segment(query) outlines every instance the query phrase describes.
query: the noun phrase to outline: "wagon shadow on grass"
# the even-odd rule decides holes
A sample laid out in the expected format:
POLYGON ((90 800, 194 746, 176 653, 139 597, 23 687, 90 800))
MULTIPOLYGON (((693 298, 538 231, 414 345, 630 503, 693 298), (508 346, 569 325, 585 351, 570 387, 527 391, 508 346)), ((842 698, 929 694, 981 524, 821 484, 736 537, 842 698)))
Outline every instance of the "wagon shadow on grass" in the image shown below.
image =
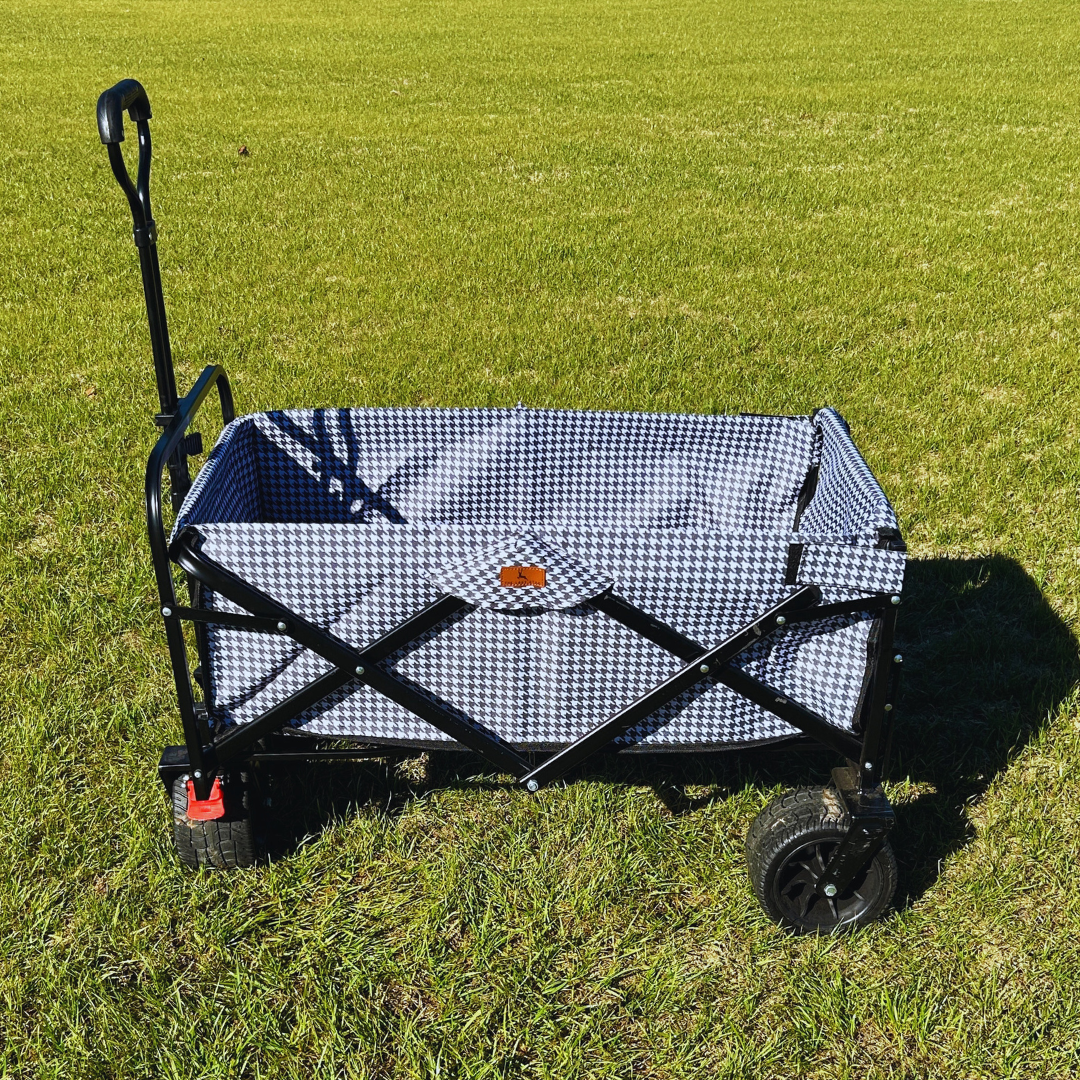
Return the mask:
MULTIPOLYGON (((911 789, 898 791, 893 842, 901 870, 897 907, 910 906, 937 880, 944 860, 974 838, 965 808, 983 794, 1023 746, 1033 738, 1080 681, 1080 655, 1075 637, 1044 597, 1038 585, 1017 561, 998 554, 982 558, 910 560, 907 569, 896 647, 905 657, 890 776, 893 781, 911 780, 911 789)), ((692 799, 680 798, 677 782, 669 778, 669 795, 657 791, 674 812, 688 812, 747 784, 796 786, 825 782, 835 761, 828 749, 812 749, 715 755, 712 762, 713 795, 692 799)))
POLYGON ((1036 581, 1014 559, 995 554, 986 558, 914 560, 908 565, 897 645, 905 656, 905 679, 890 775, 897 780, 908 777, 925 791, 898 805, 894 846, 902 871, 898 907, 916 901, 937 879, 942 861, 974 838, 964 809, 981 796, 1080 683, 1080 657, 1077 640, 1043 595, 1036 581))
MULTIPOLYGON (((1080 680, 1080 657, 1076 640, 1019 562, 994 554, 985 558, 912 560, 908 563, 897 643, 906 660, 890 774, 894 781, 909 779, 912 787, 899 793, 893 842, 902 872, 897 907, 910 906, 936 881, 943 861, 973 838, 964 807, 982 795, 1019 749, 1033 737, 1080 680)), ((389 766, 379 763, 302 770, 274 781, 285 785, 280 809, 271 812, 267 839, 271 857, 289 852, 361 803, 396 816, 415 798, 435 788, 504 789, 512 785, 486 775, 486 766, 471 756, 443 752, 422 766, 416 761, 389 766)), ((614 784, 649 785, 672 815, 693 813, 750 785, 765 787, 822 784, 837 761, 828 749, 816 746, 793 749, 763 749, 690 755, 627 755, 592 759, 586 770, 571 775, 614 784)))

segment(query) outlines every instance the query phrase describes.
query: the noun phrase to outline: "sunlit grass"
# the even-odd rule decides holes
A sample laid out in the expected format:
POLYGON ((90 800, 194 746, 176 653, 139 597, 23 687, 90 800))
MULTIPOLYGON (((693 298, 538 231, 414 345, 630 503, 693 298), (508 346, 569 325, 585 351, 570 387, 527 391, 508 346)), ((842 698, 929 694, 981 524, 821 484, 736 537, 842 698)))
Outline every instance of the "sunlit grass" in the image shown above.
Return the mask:
POLYGON ((1075 640, 1080 564, 1077 182, 1080 24, 1069 4, 956 0, 782 2, 338 4, 14 1, 0 10, 0 959, 0 1074, 22 1077, 504 1076, 557 1077, 1067 1077, 1080 1071, 1080 901, 1075 887, 1080 737, 1075 640), (268 823, 281 858, 249 874, 190 876, 177 867, 154 766, 161 745, 179 739, 138 501, 156 406, 131 226, 93 125, 97 93, 126 75, 143 80, 155 111, 155 211, 178 370, 187 385, 207 361, 227 364, 241 410, 294 405, 487 404, 800 413, 836 405, 895 503, 913 555, 902 618, 907 675, 893 784, 902 879, 897 914, 845 940, 794 940, 777 933, 752 902, 740 848, 750 818, 780 786, 822 779, 831 759, 757 756, 612 765, 531 798, 462 762, 283 776, 268 823))

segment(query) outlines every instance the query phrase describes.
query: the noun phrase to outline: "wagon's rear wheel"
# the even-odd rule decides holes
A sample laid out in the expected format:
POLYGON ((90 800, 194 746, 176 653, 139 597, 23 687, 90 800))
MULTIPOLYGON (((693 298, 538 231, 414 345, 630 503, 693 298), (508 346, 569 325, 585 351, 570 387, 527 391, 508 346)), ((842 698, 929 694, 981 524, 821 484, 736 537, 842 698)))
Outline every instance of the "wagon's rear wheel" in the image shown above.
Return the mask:
POLYGON ((188 776, 182 775, 174 780, 171 791, 174 842, 181 862, 189 868, 196 869, 203 866, 224 869, 255 865, 258 851, 252 817, 254 794, 250 777, 246 774, 234 774, 223 777, 222 790, 226 815, 215 820, 197 820, 188 816, 188 776))
POLYGON ((823 896, 816 888, 834 851, 847 833, 849 822, 834 792, 824 788, 791 790, 771 801, 752 823, 746 839, 747 859, 752 887, 757 898, 768 915, 786 929, 797 932, 829 933, 871 923, 884 913, 892 899, 897 883, 897 865, 887 840, 846 889, 832 897, 823 896))

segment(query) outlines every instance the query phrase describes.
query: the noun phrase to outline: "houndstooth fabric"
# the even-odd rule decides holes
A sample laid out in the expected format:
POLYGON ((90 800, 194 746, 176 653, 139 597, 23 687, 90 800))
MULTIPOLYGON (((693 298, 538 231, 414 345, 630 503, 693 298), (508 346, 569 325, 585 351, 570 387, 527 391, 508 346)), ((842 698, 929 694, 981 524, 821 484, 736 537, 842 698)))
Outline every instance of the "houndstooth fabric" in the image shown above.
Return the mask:
MULTIPOLYGON (((706 646, 715 644, 795 590, 786 580, 790 543, 803 544, 797 582, 821 585, 825 602, 901 588, 904 556, 873 547, 877 528, 896 520, 837 414, 825 409, 814 417, 720 417, 551 412, 519 408, 507 410, 344 410, 258 414, 229 424, 189 493, 175 526, 197 525, 206 554, 313 622, 359 648, 368 645, 447 592, 473 605, 386 662, 396 673, 461 717, 519 746, 552 747, 571 741, 678 670, 682 662, 589 606, 587 600, 608 589, 706 646), (520 564, 545 570, 544 586, 506 587, 499 572, 520 564), (817 488, 794 533, 796 505, 813 468, 820 470, 817 488)), ((865 615, 791 625, 737 659, 747 671, 850 730, 866 674, 871 617, 865 615)), ((285 637, 211 626, 207 702, 216 725, 245 723, 330 669, 327 663, 285 637)), ((706 681, 660 711, 622 741, 646 749, 743 743, 793 734, 792 728, 722 685, 706 681)), ((303 732, 396 742, 446 743, 443 733, 366 687, 347 687, 297 719, 303 732)), ((236 611, 220 596, 208 595, 208 607, 236 611)))
POLYGON ((256 445, 256 429, 253 424, 241 420, 232 422, 222 432, 206 463, 195 479, 186 497, 173 530, 174 536, 187 522, 188 507, 194 508, 198 521, 223 521, 253 523, 261 520, 262 507, 259 478, 261 464, 256 445))
POLYGON ((858 539, 872 544, 877 541, 879 529, 896 530, 898 526, 896 516, 883 491, 851 439, 847 423, 834 409, 824 407, 814 415, 813 420, 821 434, 819 473, 816 493, 803 515, 800 524, 800 530, 813 535, 833 535, 853 540, 858 539))
POLYGON ((265 413, 233 421, 219 445, 229 444, 224 455, 213 454, 204 469, 207 480, 191 489, 179 524, 223 520, 208 514, 203 504, 216 487, 211 478, 220 470, 233 473, 240 446, 235 429, 247 426, 258 475, 244 480, 264 522, 332 523, 567 524, 589 523, 599 527, 708 528, 730 533, 777 529, 789 524, 815 443, 815 427, 805 418, 560 412, 520 408, 505 410, 354 409, 265 413))
POLYGON ((903 552, 875 548, 844 542, 839 537, 833 540, 800 536, 797 542, 804 544, 796 583, 854 588, 862 591, 900 593, 906 560, 903 552))
POLYGON ((506 611, 526 611, 538 609, 562 609, 576 606, 610 589, 614 579, 610 575, 588 568, 550 543, 529 532, 508 536, 477 550, 470 550, 463 558, 457 552, 447 560, 443 552, 455 548, 444 531, 429 534, 428 556, 429 580, 442 591, 479 606, 506 611), (522 566, 542 568, 544 575, 543 583, 532 583, 521 570, 522 566), (511 583, 504 583, 504 577, 510 577, 511 583))

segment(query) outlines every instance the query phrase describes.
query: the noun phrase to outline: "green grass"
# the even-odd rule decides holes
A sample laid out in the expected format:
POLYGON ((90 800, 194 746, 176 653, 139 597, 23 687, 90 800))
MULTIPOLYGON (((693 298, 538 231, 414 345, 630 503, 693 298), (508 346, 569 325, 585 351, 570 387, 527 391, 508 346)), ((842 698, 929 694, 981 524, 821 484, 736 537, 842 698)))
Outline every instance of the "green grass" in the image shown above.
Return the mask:
POLYGON ((1080 902, 1076 886, 1080 725, 1076 636, 1080 574, 1078 390, 1080 23, 1069 3, 956 0, 667 0, 242 3, 9 0, 0 11, 0 947, 0 1072, 11 1077, 1069 1077, 1080 1071, 1080 902), (765 921, 749 894, 740 845, 751 816, 782 786, 821 778, 832 761, 754 756, 609 766, 533 798, 475 770, 429 778, 415 765, 286 777, 273 810, 283 858, 248 874, 189 876, 174 860, 154 767, 160 746, 179 738, 141 519, 140 492, 156 406, 130 223, 93 126, 96 94, 131 74, 146 84, 155 110, 155 210, 178 369, 186 386, 206 362, 226 363, 242 410, 291 405, 504 404, 700 411, 800 412, 836 405, 895 503, 913 555, 902 619, 907 676, 893 785, 902 881, 897 912, 870 930, 839 940, 791 940, 765 921))

